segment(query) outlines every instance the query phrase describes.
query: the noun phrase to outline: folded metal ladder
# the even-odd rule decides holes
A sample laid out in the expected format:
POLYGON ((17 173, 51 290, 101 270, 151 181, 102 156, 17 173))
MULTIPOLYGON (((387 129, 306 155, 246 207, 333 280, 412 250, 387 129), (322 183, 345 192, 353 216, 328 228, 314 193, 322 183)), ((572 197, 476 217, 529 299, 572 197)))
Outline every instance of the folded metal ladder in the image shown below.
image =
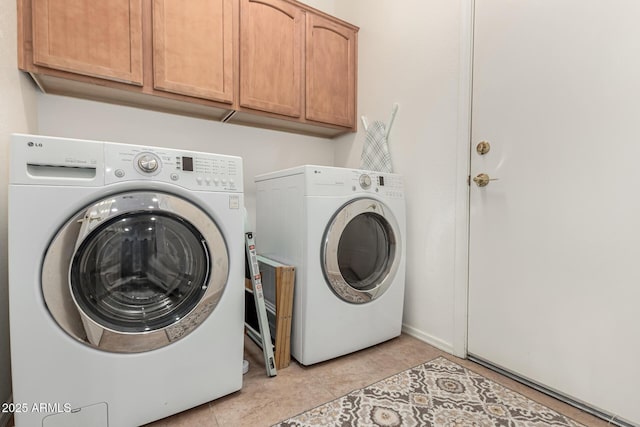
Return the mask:
POLYGON ((246 256, 248 264, 254 299, 256 312, 258 320, 259 331, 257 331, 249 324, 245 323, 248 336, 262 348, 263 352, 266 370, 268 376, 272 377, 277 375, 273 347, 262 285, 254 238, 252 232, 247 232, 245 235, 246 256))

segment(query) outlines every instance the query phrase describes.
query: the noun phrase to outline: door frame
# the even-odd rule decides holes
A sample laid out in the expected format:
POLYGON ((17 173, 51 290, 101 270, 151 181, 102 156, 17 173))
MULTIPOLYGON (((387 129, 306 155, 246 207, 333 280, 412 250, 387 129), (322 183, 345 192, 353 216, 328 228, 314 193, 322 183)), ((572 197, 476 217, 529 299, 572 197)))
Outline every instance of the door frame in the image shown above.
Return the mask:
POLYGON ((475 0, 460 0, 459 74, 458 117, 456 176, 455 214, 454 237, 455 242, 454 261, 453 341, 452 346, 454 355, 463 358, 467 358, 468 306, 469 273, 470 193, 469 177, 471 164, 472 85, 473 79, 473 40, 475 0))

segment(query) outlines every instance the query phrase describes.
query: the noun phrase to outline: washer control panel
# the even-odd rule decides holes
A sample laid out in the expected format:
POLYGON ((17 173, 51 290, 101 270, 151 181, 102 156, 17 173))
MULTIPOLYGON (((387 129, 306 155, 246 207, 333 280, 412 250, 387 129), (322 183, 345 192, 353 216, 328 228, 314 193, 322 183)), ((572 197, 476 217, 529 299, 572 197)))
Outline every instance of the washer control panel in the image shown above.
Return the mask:
POLYGON ((199 152, 195 152, 161 148, 110 143, 105 145, 105 178, 107 183, 145 179, 169 182, 191 190, 237 192, 243 192, 242 162, 240 157, 199 152))

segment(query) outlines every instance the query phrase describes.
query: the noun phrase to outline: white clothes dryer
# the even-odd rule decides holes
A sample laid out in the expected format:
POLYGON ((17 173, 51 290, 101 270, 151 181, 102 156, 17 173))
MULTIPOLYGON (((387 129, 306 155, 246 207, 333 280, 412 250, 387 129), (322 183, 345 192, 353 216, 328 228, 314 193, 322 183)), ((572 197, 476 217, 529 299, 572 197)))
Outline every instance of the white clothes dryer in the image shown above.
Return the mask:
POLYGON ((320 166, 308 165, 257 176, 256 233, 256 246, 261 254, 296 267, 291 340, 291 353, 300 363, 307 365, 323 361, 356 351, 396 337, 401 334, 405 280, 405 204, 402 177, 396 174, 320 166))
POLYGON ((74 427, 139 426, 240 390, 242 383, 244 307, 243 188, 241 159, 236 157, 163 148, 17 134, 12 137, 10 151, 9 220, 9 298, 13 396, 20 409, 15 415, 16 427, 74 427))

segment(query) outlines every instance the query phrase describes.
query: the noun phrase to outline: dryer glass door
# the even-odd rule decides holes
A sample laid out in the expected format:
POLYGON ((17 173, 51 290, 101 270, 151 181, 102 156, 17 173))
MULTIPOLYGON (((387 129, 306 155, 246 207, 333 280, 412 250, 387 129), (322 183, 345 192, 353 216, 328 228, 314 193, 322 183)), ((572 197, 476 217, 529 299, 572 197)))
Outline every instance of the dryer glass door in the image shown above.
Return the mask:
POLYGON ((343 206, 334 216, 327 229, 322 250, 324 275, 335 294, 349 303, 366 303, 382 295, 392 283, 399 264, 400 252, 398 225, 393 215, 385 205, 373 199, 358 199, 343 206))

